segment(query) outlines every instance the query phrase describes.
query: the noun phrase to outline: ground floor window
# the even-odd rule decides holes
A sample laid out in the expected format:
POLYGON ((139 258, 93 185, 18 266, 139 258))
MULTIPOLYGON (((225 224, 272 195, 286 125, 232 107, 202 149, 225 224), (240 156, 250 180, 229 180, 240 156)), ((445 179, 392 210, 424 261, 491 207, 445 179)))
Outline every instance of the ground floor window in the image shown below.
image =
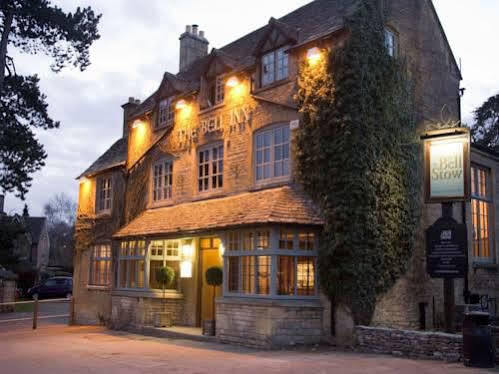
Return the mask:
POLYGON ((88 284, 94 286, 110 286, 111 282, 111 264, 112 262, 111 247, 108 243, 104 245, 95 245, 91 250, 89 280, 88 284))
POLYGON ((471 169, 471 194, 472 198, 471 202, 472 220, 473 235, 472 239, 473 253, 474 260, 483 261, 493 261, 494 245, 493 239, 494 237, 493 220, 492 216, 493 206, 491 175, 490 169, 478 166, 474 164, 471 169))
POLYGON ((226 233, 225 237, 226 277, 226 291, 231 294, 278 297, 308 297, 317 295, 316 267, 317 245, 317 233, 313 230, 304 230, 283 227, 279 228, 231 231, 226 233))
POLYGON ((120 248, 118 266, 118 289, 147 289, 162 290, 163 286, 158 279, 158 271, 163 267, 167 266, 173 269, 175 276, 174 282, 165 288, 169 290, 179 290, 180 266, 181 253, 180 240, 156 240, 150 242, 147 249, 145 241, 125 241, 121 243, 120 248))

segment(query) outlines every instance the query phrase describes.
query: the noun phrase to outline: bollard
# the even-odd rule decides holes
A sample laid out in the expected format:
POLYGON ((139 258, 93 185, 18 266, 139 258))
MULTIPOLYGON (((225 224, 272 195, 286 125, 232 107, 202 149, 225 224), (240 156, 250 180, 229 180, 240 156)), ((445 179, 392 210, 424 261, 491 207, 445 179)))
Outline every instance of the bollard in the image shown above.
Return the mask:
POLYGON ((37 329, 37 325, 38 309, 38 297, 39 296, 35 295, 34 300, 33 321, 33 328, 34 330, 37 329))

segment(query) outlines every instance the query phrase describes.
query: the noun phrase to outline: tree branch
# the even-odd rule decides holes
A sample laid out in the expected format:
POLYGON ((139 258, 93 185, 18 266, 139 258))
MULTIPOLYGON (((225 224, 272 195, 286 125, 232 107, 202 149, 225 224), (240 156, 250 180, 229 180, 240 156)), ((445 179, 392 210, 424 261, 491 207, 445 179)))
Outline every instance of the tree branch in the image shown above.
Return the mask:
POLYGON ((7 47, 10 33, 14 16, 11 12, 5 14, 3 31, 0 42, 0 98, 2 95, 4 83, 6 62, 7 52, 7 47))

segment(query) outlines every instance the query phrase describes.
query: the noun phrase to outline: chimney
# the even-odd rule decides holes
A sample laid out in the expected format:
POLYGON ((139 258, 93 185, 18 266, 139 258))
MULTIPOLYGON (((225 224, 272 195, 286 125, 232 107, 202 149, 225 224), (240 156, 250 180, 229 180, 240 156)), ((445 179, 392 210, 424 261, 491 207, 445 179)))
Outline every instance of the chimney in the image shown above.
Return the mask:
POLYGON ((128 136, 128 124, 130 116, 131 113, 140 105, 141 101, 133 97, 129 97, 128 102, 122 105, 123 111, 123 133, 122 137, 124 138, 128 136))
POLYGON ((186 70, 191 63, 198 59, 207 55, 209 42, 205 37, 204 31, 198 31, 199 29, 198 25, 187 25, 184 33, 179 37, 180 43, 180 58, 179 71, 182 72, 186 70))
POLYGON ((2 194, 0 194, 0 215, 3 215, 4 213, 4 204, 5 196, 2 194))

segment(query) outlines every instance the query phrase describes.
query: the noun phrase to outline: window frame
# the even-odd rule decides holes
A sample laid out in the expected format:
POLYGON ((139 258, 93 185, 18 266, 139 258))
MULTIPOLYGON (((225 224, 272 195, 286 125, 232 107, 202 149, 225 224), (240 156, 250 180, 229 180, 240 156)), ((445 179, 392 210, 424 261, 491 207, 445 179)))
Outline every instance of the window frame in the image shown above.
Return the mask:
POLYGON ((474 262, 481 263, 494 263, 496 260, 495 249, 496 251, 495 240, 494 213, 493 187, 492 170, 488 167, 476 164, 471 164, 471 201, 470 205, 471 209, 471 255, 474 262), (482 233, 482 220, 483 218, 481 209, 483 205, 487 206, 488 213, 486 217, 487 221, 487 228, 486 228, 488 244, 488 256, 484 255, 485 250, 482 246, 482 243, 485 239, 481 237, 482 233), (480 172, 484 173, 485 190, 482 194, 480 172), (479 209, 476 212, 475 218, 475 209, 479 209), (475 221, 478 226, 476 229, 475 221))
POLYGON ((102 214, 111 213, 113 205, 113 178, 110 174, 105 176, 101 176, 97 178, 96 183, 96 207, 95 209, 97 214, 102 214), (103 208, 101 208, 101 203, 103 204, 103 208), (104 196, 101 195, 104 194, 104 196))
POLYGON ((288 46, 286 45, 262 54, 260 61, 260 87, 266 87, 289 79, 289 66, 290 64, 289 53, 287 53, 288 46), (268 66, 272 66, 272 72, 266 70, 268 66), (281 70, 286 72, 286 74, 281 76, 279 73, 281 70), (266 79, 266 76, 271 74, 272 78, 270 79, 266 79), (285 61, 285 64, 280 65, 280 63, 285 61), (279 58, 280 56, 286 58, 279 58))
POLYGON ((91 246, 91 250, 89 262, 89 267, 87 285, 89 287, 110 288, 112 285, 113 274, 112 265, 112 248, 111 244, 107 243, 97 244, 91 246), (107 267, 105 271, 106 273, 107 283, 100 283, 94 282, 95 272, 95 262, 102 262, 107 263, 107 267), (103 247, 107 247, 106 251, 100 252, 98 256, 96 255, 97 249, 103 247), (102 257, 102 253, 106 254, 102 257))
POLYGON ((223 141, 208 144, 198 148, 196 152, 196 175, 197 187, 196 189, 198 194, 206 194, 206 193, 223 191, 225 180, 224 182, 225 156, 225 147, 223 141), (213 172, 214 168, 213 150, 217 148, 216 173, 213 172), (206 162, 205 155, 207 151, 209 155, 209 160, 206 162), (216 178, 216 187, 213 187, 213 178, 216 178), (220 148, 222 151, 222 156, 220 159, 220 148), (201 153, 203 153, 203 161, 201 161, 201 153), (206 165, 208 167, 208 171, 206 174, 206 165), (206 187, 206 180, 208 188, 206 187))
POLYGON ((386 26, 383 33, 384 37, 384 45, 387 52, 390 57, 395 58, 398 56, 398 34, 395 30, 390 27, 386 26), (388 43, 390 42, 389 37, 391 38, 391 45, 388 43))
POLYGON ((150 198, 151 205, 159 205, 166 204, 173 201, 174 193, 173 179, 174 177, 174 162, 173 158, 169 157, 164 157, 157 160, 153 163, 151 167, 150 198), (158 177, 161 185, 157 187, 156 180, 157 177, 156 172, 156 168, 161 165, 161 173, 158 177), (163 183, 168 175, 169 186, 165 187, 163 183), (162 198, 158 199, 157 200, 156 195, 158 188, 162 198), (166 173, 166 165, 170 165, 168 166, 169 171, 170 172, 166 173), (164 197, 164 192, 167 191, 168 197, 164 197))
POLYGON ((173 125, 175 117, 174 98, 170 96, 166 98, 161 99, 158 104, 157 114, 157 118, 154 124, 154 130, 165 128, 169 126, 173 125))
POLYGON ((319 298, 320 293, 318 281, 318 273, 317 262, 319 239, 319 232, 316 228, 306 227, 297 227, 273 226, 271 227, 257 227, 245 229, 225 231, 222 236, 222 240, 225 248, 224 255, 224 282, 223 280, 224 297, 235 297, 288 300, 286 299, 315 300, 319 298), (283 295, 279 294, 279 276, 278 261, 281 256, 292 257, 294 262, 294 275, 293 295, 283 295), (299 295, 297 263, 299 257, 306 257, 311 259, 314 267, 313 284, 313 290, 311 295, 299 295), (258 292, 258 285, 259 281, 258 272, 258 257, 269 257, 270 261, 269 284, 269 294, 262 294, 258 292), (234 233, 239 233, 241 244, 245 235, 252 233, 253 242, 253 249, 245 250, 232 250, 229 236, 234 233), (242 258, 252 258, 254 260, 249 262, 253 269, 252 286, 249 288, 254 292, 244 292, 244 275, 242 258), (300 232, 314 232, 314 250, 298 250, 298 240, 300 232), (279 234, 282 229, 293 230, 293 249, 279 249, 279 234), (257 250, 258 234, 259 231, 269 231, 269 245, 267 249, 257 250), (230 282, 234 280, 230 268, 231 264, 237 263, 233 258, 238 258, 238 269, 237 273, 238 283, 237 291, 234 291, 230 282))
MULTIPOLYGON (((116 289, 121 290, 127 290, 140 291, 147 290, 148 283, 146 283, 148 270, 147 269, 148 265, 147 242, 144 240, 126 240, 120 242, 117 259, 117 276, 116 289), (140 261, 144 261, 144 272, 143 287, 130 287, 129 270, 131 261, 139 262, 140 261), (125 287, 121 287, 123 270, 122 262, 126 262, 125 281, 125 287), (143 243, 144 255, 137 254, 139 248, 140 249, 139 243, 143 243), (134 252, 132 255, 130 251, 132 249, 130 245, 131 243, 135 243, 133 247, 134 252), (124 244, 128 244, 125 247, 124 244)), ((139 269, 138 265, 135 269, 135 282, 138 282, 139 269)))
MULTIPOLYGON (((253 135, 253 170, 254 176, 253 178, 255 185, 259 186, 264 185, 288 181, 291 179, 292 172, 292 168, 291 145, 292 147, 291 137, 292 133, 290 123, 276 123, 278 124, 269 125, 255 131, 253 135), (277 161, 284 164, 287 160, 287 173, 276 177, 275 174, 276 161, 275 159, 276 147, 285 145, 287 143, 287 159, 284 158, 284 147, 281 160, 277 161), (288 133, 288 137, 287 142, 282 142, 276 145, 275 140, 275 131, 281 129, 287 129, 288 133), (270 148, 270 159, 268 163, 263 162, 262 164, 258 163, 258 151, 265 148, 270 148), (258 137, 263 135, 266 133, 271 133, 270 146, 266 147, 258 148, 258 137), (271 175, 267 178, 264 177, 264 166, 269 165, 271 175), (260 164, 262 168, 262 178, 258 180, 258 170, 260 164)), ((264 159, 264 155, 262 155, 262 159, 264 159)))

